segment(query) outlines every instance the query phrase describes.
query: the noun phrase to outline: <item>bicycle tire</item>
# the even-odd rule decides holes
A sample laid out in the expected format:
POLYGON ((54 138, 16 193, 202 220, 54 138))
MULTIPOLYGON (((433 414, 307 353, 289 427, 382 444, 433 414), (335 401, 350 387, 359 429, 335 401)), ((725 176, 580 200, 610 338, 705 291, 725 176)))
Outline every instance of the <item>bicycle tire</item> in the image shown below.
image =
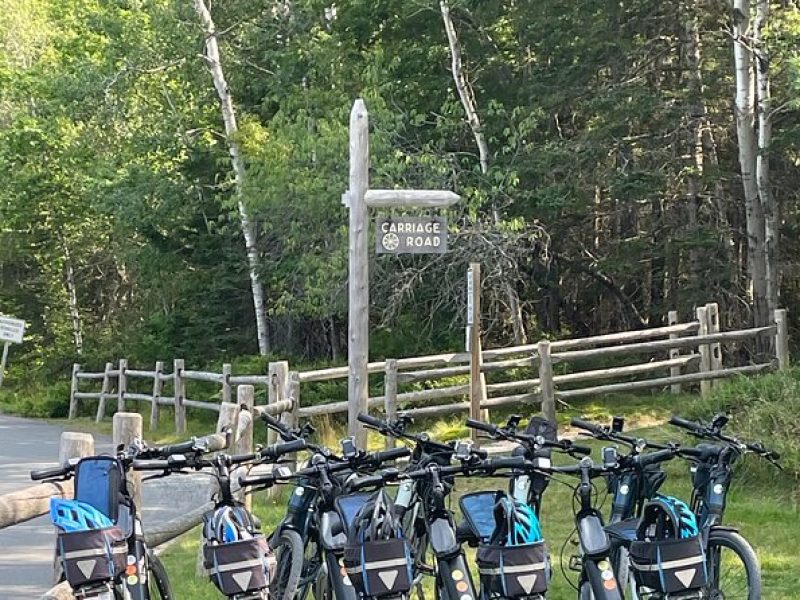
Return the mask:
POLYGON ((736 532, 722 529, 711 529, 706 550, 709 581, 707 588, 709 600, 761 600, 762 588, 761 574, 758 559, 752 547, 743 536, 736 532))
POLYGON ((284 529, 270 539, 270 544, 276 559, 276 566, 275 573, 269 589, 270 600, 292 600, 297 592, 302 572, 304 560, 304 545, 301 537, 298 532, 288 529, 284 529))
POLYGON ((163 564, 157 556, 152 552, 148 550, 148 584, 151 600, 174 600, 174 596, 166 570, 163 564))

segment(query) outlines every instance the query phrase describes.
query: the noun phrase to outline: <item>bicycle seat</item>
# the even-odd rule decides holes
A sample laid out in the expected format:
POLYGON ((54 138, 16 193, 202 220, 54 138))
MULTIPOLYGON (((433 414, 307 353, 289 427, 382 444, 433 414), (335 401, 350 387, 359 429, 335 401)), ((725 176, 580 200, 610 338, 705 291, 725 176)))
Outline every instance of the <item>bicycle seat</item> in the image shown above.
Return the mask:
POLYGON ((612 542, 629 542, 635 540, 637 537, 637 528, 640 521, 636 518, 630 518, 605 526, 605 529, 612 542))

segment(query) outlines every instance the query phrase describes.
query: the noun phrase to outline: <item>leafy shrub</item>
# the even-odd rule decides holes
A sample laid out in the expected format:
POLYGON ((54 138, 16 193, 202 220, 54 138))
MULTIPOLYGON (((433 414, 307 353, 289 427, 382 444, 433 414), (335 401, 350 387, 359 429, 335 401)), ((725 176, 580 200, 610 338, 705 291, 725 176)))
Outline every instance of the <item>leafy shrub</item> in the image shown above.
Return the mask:
POLYGON ((69 407, 70 387, 69 382, 62 381, 47 386, 33 385, 11 390, 4 390, 0 396, 0 411, 32 417, 47 418, 64 418, 68 416, 69 407))

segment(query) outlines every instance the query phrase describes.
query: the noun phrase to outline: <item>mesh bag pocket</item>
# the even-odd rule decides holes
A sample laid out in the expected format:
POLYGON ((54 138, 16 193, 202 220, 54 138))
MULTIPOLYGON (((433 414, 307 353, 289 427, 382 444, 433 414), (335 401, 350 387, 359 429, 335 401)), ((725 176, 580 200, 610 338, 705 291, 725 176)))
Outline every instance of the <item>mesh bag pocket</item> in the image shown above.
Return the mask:
POLYGON ((112 527, 75 532, 59 532, 57 542, 58 553, 66 579, 73 588, 114 580, 124 572, 126 564, 127 542, 123 531, 117 525, 112 527))
POLYGON ((660 593, 676 593, 703 587, 707 582, 707 574, 702 543, 699 536, 690 538, 632 542, 630 549, 631 566, 638 584, 660 593))
POLYGON ((478 550, 477 557, 482 590, 495 597, 522 598, 542 594, 547 590, 550 574, 548 554, 545 543, 541 541, 532 544, 513 546, 481 545, 478 550))
POLYGON ((345 546, 344 563, 348 575, 355 589, 361 596, 372 597, 395 596, 408 593, 411 588, 410 553, 405 539, 392 539, 391 540, 371 541, 359 545, 349 544, 345 546))
POLYGON ((203 543, 204 566, 208 571, 211 580, 224 595, 231 596, 258 591, 266 589, 269 583, 269 547, 263 535, 257 535, 253 539, 243 540, 221 544, 203 543))

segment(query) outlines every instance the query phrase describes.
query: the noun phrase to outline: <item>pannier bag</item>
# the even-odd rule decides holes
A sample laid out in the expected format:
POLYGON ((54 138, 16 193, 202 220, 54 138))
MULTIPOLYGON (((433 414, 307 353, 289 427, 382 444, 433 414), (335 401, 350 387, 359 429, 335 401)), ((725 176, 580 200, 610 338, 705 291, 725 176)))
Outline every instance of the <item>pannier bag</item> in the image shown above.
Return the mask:
POLYGON ((204 566, 208 572, 211 580, 222 593, 230 597, 264 590, 269 586, 272 558, 270 548, 252 516, 243 505, 238 504, 234 506, 224 506, 208 511, 203 518, 203 548, 204 566))
POLYGON ((107 528, 58 533, 57 542, 58 553, 66 579, 72 588, 76 588, 94 584, 113 581, 124 572, 126 564, 127 544, 124 532, 116 525, 107 528))
POLYGON ((491 596, 509 598, 521 598, 543 594, 547 591, 549 577, 548 556, 545 543, 541 541, 530 544, 515 546, 480 545, 477 554, 477 562, 479 569, 482 590, 491 596))
POLYGON ((263 535, 258 535, 250 539, 218 544, 206 541, 203 548, 204 558, 204 564, 212 581, 221 592, 227 596, 233 596, 267 589, 269 582, 269 548, 266 540, 263 535))
POLYGON ((396 519, 392 499, 382 490, 378 490, 365 502, 351 520, 343 512, 343 503, 337 503, 342 522, 347 524, 347 541, 344 551, 344 565, 351 583, 361 597, 378 598, 389 596, 399 596, 409 593, 412 582, 410 547, 404 537, 400 521, 396 519))
POLYGON ((704 587, 707 582, 705 555, 695 516, 685 502, 673 497, 658 495, 645 506, 637 532, 637 540, 631 543, 630 552, 631 567, 638 585, 663 594, 672 594, 704 587))
POLYGON ((664 594, 671 594, 704 587, 707 582, 705 558, 700 537, 696 536, 692 538, 645 541, 633 541, 630 548, 630 560, 635 579, 639 585, 664 594))
POLYGON ((125 472, 119 461, 114 457, 108 456, 95 456, 81 459, 76 466, 75 477, 75 500, 91 505, 104 514, 113 522, 117 523, 119 505, 125 502, 120 491, 125 472))

